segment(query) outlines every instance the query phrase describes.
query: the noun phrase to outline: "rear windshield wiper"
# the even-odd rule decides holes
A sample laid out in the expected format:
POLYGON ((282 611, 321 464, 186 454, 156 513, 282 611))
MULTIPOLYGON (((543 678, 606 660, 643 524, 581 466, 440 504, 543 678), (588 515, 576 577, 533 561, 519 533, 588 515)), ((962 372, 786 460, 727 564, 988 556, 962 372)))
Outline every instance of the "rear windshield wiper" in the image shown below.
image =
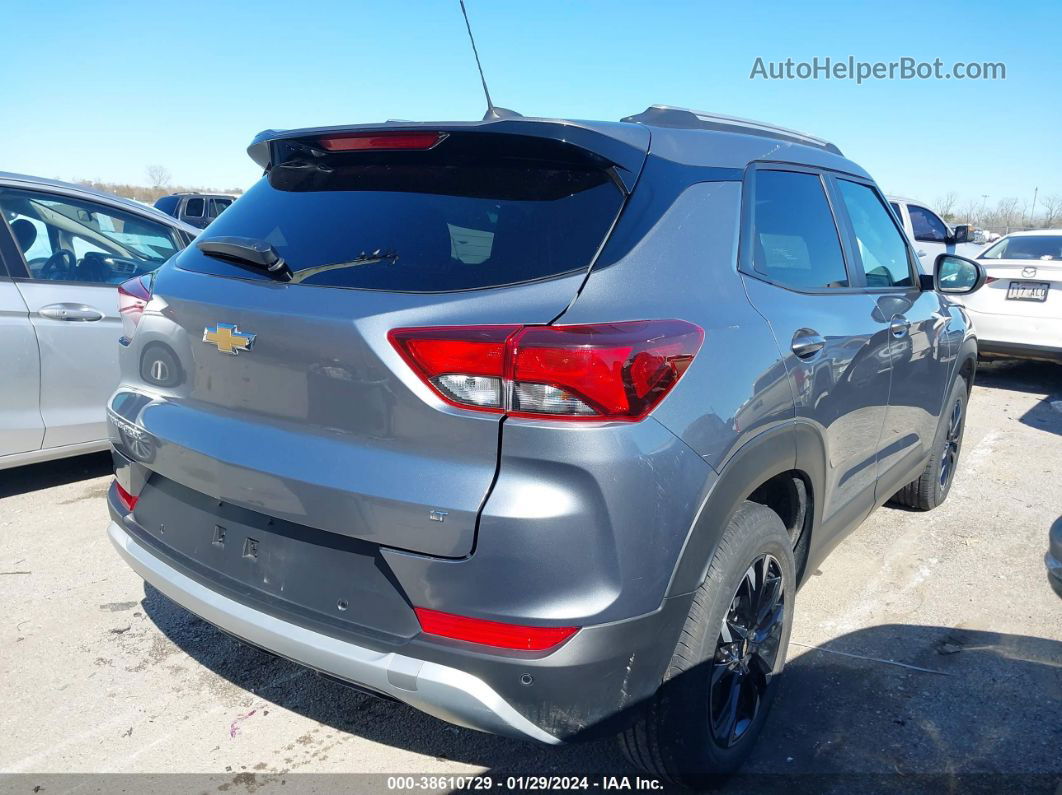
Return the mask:
POLYGON ((352 259, 347 261, 299 269, 293 273, 290 280, 294 282, 302 282, 323 272, 345 269, 384 262, 388 262, 393 265, 398 261, 398 255, 394 252, 384 252, 381 248, 369 253, 363 253, 352 259))
POLYGON ((196 247, 205 254, 267 275, 281 281, 290 281, 293 275, 286 262, 267 241, 253 238, 233 236, 218 236, 196 241, 196 247))

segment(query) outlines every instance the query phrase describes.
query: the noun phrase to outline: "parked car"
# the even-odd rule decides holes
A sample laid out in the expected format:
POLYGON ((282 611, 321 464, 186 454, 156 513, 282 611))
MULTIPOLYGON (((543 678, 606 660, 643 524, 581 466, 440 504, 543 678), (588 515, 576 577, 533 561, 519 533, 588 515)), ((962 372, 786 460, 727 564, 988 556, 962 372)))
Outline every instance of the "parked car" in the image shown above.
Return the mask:
POLYGON ((0 385, 0 469, 108 448, 105 407, 118 382, 117 340, 122 324, 118 309, 118 283, 150 272, 191 240, 198 231, 140 204, 76 185, 0 172, 0 344, 4 365, 0 385))
POLYGON ((983 357, 1014 357, 1062 362, 1062 229, 1015 232, 1007 235, 984 250, 977 258, 987 272, 986 288, 962 300, 976 326, 980 352, 983 357))
POLYGON ((190 225, 201 229, 207 226, 236 200, 236 196, 220 194, 179 193, 160 197, 155 203, 155 208, 190 225))
POLYGON ((471 123, 398 123, 262 133, 248 150, 267 173, 194 244, 157 272, 136 329, 122 344, 122 382, 109 404, 117 479, 109 493, 109 537, 128 564, 163 594, 238 638, 460 725, 552 744, 619 732, 628 757, 654 775, 691 784, 737 767, 761 730, 784 665, 798 584, 841 538, 888 498, 923 511, 944 501, 954 480, 977 346, 963 310, 946 296, 977 290, 984 277, 976 262, 944 255, 935 278, 919 274, 916 255, 871 177, 826 141, 768 125, 658 106, 618 123, 507 118, 471 123), (165 381, 151 367, 162 356, 168 363, 165 381))
POLYGON ((904 227, 906 234, 915 244, 916 252, 924 270, 928 273, 932 268, 937 256, 942 253, 958 254, 962 256, 973 258, 981 251, 983 244, 976 243, 974 237, 967 225, 951 226, 944 221, 922 201, 896 196, 887 196, 889 203, 904 227))
POLYGON ((1053 523, 1049 533, 1049 547, 1045 557, 1045 561, 1049 582, 1056 593, 1062 598, 1062 516, 1053 523))

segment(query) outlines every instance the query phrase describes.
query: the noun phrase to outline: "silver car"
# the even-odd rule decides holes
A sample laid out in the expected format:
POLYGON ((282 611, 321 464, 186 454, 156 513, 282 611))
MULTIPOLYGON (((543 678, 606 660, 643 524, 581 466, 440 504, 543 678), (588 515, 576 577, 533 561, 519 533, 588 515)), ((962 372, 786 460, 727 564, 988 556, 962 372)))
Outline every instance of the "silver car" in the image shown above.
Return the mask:
POLYGON ((826 141, 768 125, 655 106, 620 123, 508 117, 477 122, 395 123, 263 132, 248 150, 265 175, 194 242, 137 289, 150 299, 121 343, 121 383, 108 404, 116 479, 109 493, 109 538, 129 565, 160 593, 244 641, 460 725, 552 744, 617 734, 628 757, 649 774, 699 787, 737 769, 762 727, 784 666, 797 586, 840 540, 886 500, 927 511, 946 499, 956 470, 978 350, 967 316, 952 298, 979 289, 987 277, 978 263, 944 253, 930 277, 871 177, 826 141))
POLYGON ((118 382, 117 342, 123 322, 119 312, 119 284, 135 276, 150 273, 190 242, 199 231, 151 208, 124 199, 71 184, 0 172, 0 348, 3 352, 3 368, 0 380, 0 469, 108 448, 104 405, 118 382))

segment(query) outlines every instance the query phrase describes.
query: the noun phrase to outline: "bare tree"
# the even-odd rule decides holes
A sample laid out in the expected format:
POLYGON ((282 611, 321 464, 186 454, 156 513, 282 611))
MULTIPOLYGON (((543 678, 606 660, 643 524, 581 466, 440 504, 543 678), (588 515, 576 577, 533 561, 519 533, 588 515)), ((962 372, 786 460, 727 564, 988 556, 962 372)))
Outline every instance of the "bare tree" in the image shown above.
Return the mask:
POLYGON ((999 200, 995 209, 990 215, 993 221, 994 225, 1006 227, 1014 227, 1020 225, 1022 212, 1020 203, 1018 199, 1014 197, 1007 197, 999 200))
POLYGON ((146 175, 151 186, 155 188, 160 188, 169 185, 172 176, 168 169, 161 165, 149 165, 146 169, 146 175))
POLYGON ((936 211, 946 220, 953 221, 959 198, 957 192, 951 191, 936 200, 936 211))
POLYGON ((959 222, 960 221, 980 226, 984 222, 982 217, 981 208, 981 202, 974 199, 969 199, 963 203, 961 207, 956 211, 959 222))
POLYGON ((1041 202, 1042 210, 1040 225, 1046 228, 1050 227, 1058 220, 1062 217, 1062 194, 1055 194, 1043 197, 1041 202))

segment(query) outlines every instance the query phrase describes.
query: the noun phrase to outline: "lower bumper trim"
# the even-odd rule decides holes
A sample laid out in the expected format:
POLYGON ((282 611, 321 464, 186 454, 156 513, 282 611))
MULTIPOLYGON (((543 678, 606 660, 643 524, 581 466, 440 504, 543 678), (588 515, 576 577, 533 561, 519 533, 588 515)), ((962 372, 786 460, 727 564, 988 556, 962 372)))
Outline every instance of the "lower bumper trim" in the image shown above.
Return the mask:
POLYGON ((113 520, 108 527, 108 536, 123 559, 145 580, 166 596, 210 623, 243 640, 299 663, 352 683, 387 695, 445 721, 485 732, 555 744, 562 742, 524 717, 483 680, 465 671, 391 652, 378 652, 293 624, 250 607, 211 590, 160 560, 138 542, 113 520))

